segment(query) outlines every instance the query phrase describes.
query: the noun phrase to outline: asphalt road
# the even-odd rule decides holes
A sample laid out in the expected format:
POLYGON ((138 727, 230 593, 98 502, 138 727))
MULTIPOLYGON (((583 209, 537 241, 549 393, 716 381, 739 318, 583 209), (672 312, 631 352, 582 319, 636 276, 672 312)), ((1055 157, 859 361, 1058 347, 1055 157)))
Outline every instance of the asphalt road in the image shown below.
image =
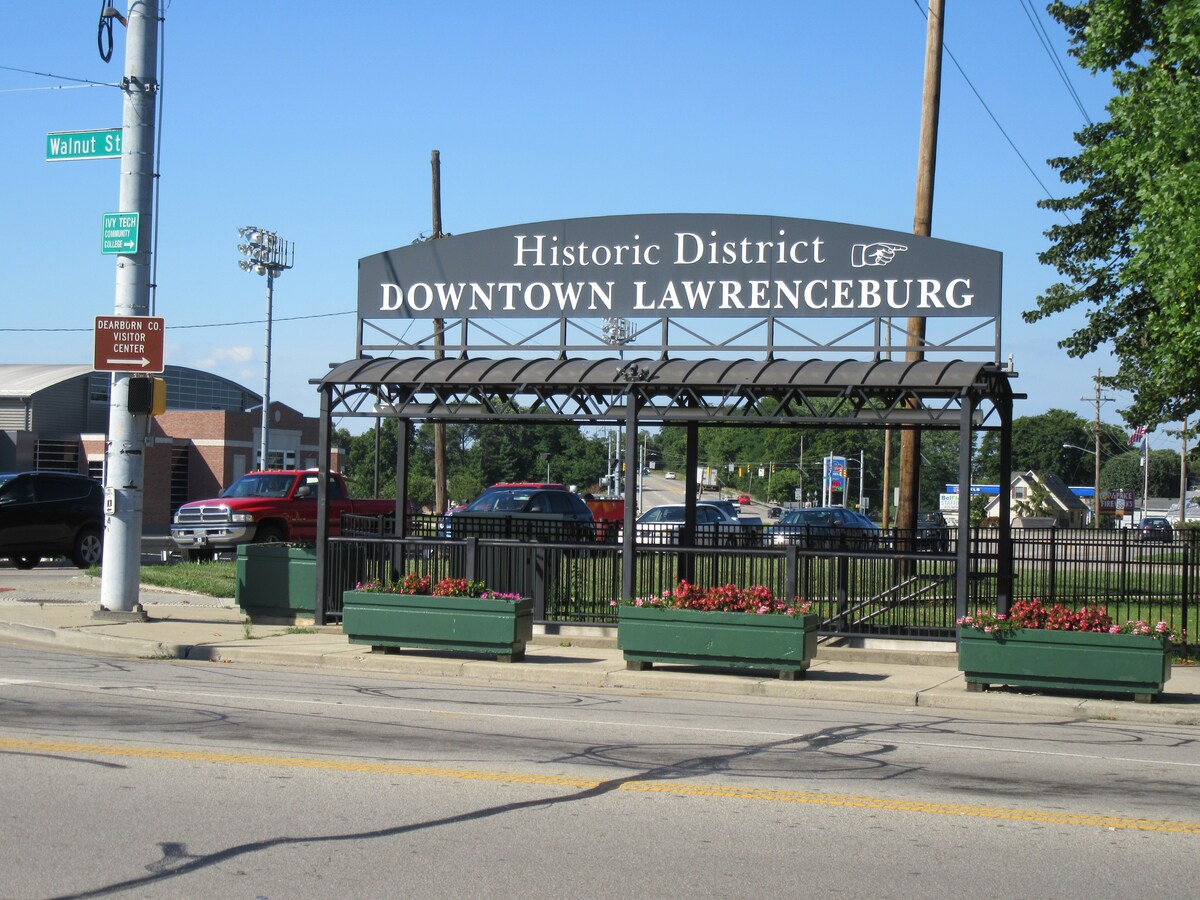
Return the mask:
POLYGON ((0 869, 2 896, 472 897, 476 896, 651 897, 836 895, 894 897, 1194 897, 1194 861, 1200 848, 1200 729, 927 714, 862 706, 493 686, 254 669, 232 665, 125 661, 0 648, 0 812, 6 823, 0 869))

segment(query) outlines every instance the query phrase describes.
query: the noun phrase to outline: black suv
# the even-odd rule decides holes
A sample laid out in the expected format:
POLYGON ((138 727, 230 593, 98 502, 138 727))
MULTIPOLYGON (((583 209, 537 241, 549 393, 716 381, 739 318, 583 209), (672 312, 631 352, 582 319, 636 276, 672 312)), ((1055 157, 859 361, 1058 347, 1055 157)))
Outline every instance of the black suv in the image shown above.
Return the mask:
POLYGON ((0 474, 0 557, 8 557, 17 569, 32 569, 44 557, 68 556, 76 566, 83 569, 101 562, 104 519, 103 487, 87 476, 50 472, 26 472, 12 474, 0 474))

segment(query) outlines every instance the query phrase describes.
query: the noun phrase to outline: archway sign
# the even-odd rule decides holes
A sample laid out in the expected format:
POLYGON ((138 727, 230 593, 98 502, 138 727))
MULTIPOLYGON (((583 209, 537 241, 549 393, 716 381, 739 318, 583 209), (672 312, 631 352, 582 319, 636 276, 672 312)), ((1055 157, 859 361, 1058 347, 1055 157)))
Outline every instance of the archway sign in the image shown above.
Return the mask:
MULTIPOLYGON (((905 340, 889 320, 916 316, 957 321, 952 350, 997 361, 1001 299, 1001 253, 976 247, 881 229, 810 220, 764 216, 664 214, 559 220, 505 227, 409 245, 360 259, 358 280, 359 350, 417 349, 431 344, 432 332, 408 332, 398 339, 388 320, 454 320, 457 333, 446 335, 446 350, 459 352, 538 347, 559 352, 588 351, 604 338, 578 322, 619 317, 642 321, 633 335, 643 347, 659 325, 659 353, 788 350, 881 353, 905 340), (562 328, 500 339, 494 326, 529 319, 558 320, 562 328), (739 318, 747 339, 729 345, 729 323, 709 339, 698 333, 705 320, 739 318), (981 321, 967 332, 972 337, 991 326, 993 334, 964 344, 961 325, 971 319, 981 321), (837 328, 824 338, 808 333, 811 325, 834 321, 837 328), (683 342, 671 336, 669 324, 690 321, 683 342), (844 334, 849 319, 876 323, 844 334), (467 324, 487 322, 479 335, 473 335, 467 324), (773 327, 780 322, 790 323, 785 335, 773 327), (549 341, 530 341, 537 334, 549 334, 549 341)), ((943 342, 929 338, 928 350, 944 349, 943 342)))
MULTIPOLYGON (((687 495, 694 499, 696 430, 700 424, 751 426, 909 427, 955 429, 962 435, 958 483, 970 484, 970 450, 975 429, 1001 431, 1001 469, 1011 466, 1012 373, 1001 361, 1001 254, 996 251, 878 228, 785 217, 711 214, 652 214, 559 220, 518 225, 418 242, 359 260, 355 358, 334 366, 318 383, 322 400, 322 466, 327 468, 333 416, 398 418, 397 512, 403 512, 407 439, 413 420, 572 422, 626 425, 627 458, 636 458, 637 425, 684 423, 688 429, 687 495), (905 361, 910 317, 926 319, 925 336, 913 361, 905 361)), ((957 605, 966 613, 970 571, 968 517, 960 516, 957 605)), ((1000 510, 999 605, 1006 607, 1011 579, 1007 509, 1000 510)), ((634 506, 626 504, 623 592, 634 596, 634 506)), ((319 564, 323 572, 327 534, 318 535, 319 564)))

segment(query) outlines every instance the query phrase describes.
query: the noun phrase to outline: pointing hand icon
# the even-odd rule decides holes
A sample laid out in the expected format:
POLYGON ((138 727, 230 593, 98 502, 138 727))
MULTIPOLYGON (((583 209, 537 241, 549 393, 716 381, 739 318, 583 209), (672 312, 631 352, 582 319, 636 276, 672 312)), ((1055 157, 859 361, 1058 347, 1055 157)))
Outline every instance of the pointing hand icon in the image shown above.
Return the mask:
POLYGON ((889 242, 877 242, 869 244, 857 244, 853 245, 851 256, 851 263, 853 267, 884 266, 892 262, 898 252, 903 252, 907 250, 907 246, 889 242))

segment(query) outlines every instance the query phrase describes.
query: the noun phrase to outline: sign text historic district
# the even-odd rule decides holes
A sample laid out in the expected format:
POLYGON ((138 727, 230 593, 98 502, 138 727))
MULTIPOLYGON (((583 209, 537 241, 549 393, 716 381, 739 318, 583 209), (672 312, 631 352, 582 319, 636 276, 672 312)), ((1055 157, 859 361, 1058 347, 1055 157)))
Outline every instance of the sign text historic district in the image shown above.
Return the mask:
POLYGON ((901 233, 835 223, 769 217, 712 215, 647 215, 568 220, 495 229, 415 244, 360 260, 358 305, 361 318, 747 316, 998 316, 1000 309, 1001 257, 995 251, 901 233))

